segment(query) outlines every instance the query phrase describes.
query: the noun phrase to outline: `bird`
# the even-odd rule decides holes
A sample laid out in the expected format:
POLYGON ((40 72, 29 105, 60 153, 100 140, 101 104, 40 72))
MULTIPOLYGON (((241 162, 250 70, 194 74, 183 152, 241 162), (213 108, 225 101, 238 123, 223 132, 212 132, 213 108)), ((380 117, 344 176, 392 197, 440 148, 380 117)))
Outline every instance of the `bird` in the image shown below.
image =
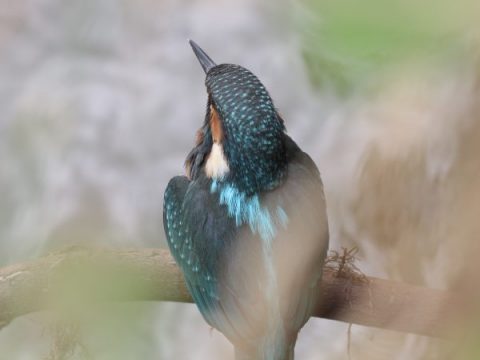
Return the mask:
POLYGON ((234 345, 235 360, 293 360, 295 344, 300 330, 313 313, 319 301, 322 271, 328 249, 329 235, 325 196, 319 170, 309 155, 302 151, 287 133, 285 123, 266 88, 252 72, 241 66, 233 64, 217 64, 191 39, 190 44, 206 76, 207 104, 205 118, 197 133, 193 149, 188 153, 185 163, 186 175, 173 177, 169 182, 164 193, 163 221, 168 246, 183 275, 188 289, 199 310, 208 324, 222 333, 234 345))

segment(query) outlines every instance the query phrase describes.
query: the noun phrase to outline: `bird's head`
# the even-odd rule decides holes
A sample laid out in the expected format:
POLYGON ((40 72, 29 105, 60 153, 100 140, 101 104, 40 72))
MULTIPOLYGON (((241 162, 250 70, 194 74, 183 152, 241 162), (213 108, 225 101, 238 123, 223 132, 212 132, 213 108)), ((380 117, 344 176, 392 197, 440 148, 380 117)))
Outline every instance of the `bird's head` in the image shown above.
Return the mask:
POLYGON ((264 86, 255 75, 248 70, 238 65, 226 64, 216 65, 198 45, 189 41, 206 74, 206 85, 208 96, 207 110, 204 124, 198 133, 196 146, 189 155, 186 162, 188 176, 194 180, 204 170, 207 177, 232 184, 239 190, 248 195, 273 189, 281 184, 286 172, 285 128, 284 123, 275 108, 272 100, 264 86))

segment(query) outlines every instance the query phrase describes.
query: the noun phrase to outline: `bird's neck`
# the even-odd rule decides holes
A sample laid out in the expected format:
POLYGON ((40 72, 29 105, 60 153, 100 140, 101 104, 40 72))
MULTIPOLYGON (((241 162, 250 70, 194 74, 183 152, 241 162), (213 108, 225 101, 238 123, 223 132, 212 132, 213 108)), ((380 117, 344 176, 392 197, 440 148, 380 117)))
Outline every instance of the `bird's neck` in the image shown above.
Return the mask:
POLYGON ((270 147, 263 147, 259 143, 264 140, 260 139, 255 143, 245 144, 245 142, 237 143, 233 139, 229 139, 223 145, 223 152, 228 165, 228 174, 224 177, 225 181, 242 193, 247 197, 273 190, 280 186, 284 182, 287 172, 287 160, 286 151, 283 139, 276 139, 276 145, 270 140, 270 147))

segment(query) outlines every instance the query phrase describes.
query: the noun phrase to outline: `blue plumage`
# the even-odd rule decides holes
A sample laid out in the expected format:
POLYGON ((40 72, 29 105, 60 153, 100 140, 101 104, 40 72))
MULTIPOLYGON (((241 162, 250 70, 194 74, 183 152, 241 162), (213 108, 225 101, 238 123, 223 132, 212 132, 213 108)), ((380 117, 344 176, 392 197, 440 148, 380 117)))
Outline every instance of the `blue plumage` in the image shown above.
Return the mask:
POLYGON ((298 331, 311 315, 319 295, 319 284, 328 243, 328 229, 322 183, 315 163, 285 134, 285 126, 265 88, 251 72, 237 65, 217 65, 193 43, 194 50, 207 73, 206 85, 209 97, 205 121, 198 133, 196 145, 187 158, 187 176, 173 178, 167 186, 164 201, 164 226, 170 250, 183 272, 189 291, 206 321, 225 335, 235 346, 237 359, 264 360, 291 360, 298 331))
POLYGON ((280 184, 286 172, 286 157, 283 135, 285 128, 284 124, 275 109, 272 101, 268 93, 257 77, 247 70, 237 65, 223 64, 211 69, 207 75, 206 83, 211 99, 220 115, 225 132, 228 136, 225 142, 225 154, 233 171, 230 176, 230 181, 235 184, 238 190, 248 195, 272 189, 280 184))
POLYGON ((223 183, 219 185, 217 180, 213 180, 211 187, 211 192, 219 194, 219 203, 226 206, 229 216, 235 220, 235 225, 239 227, 244 224, 248 225, 254 234, 259 234, 264 241, 271 241, 275 236, 278 225, 285 226, 288 220, 287 215, 280 205, 277 207, 276 212, 271 213, 270 210, 262 206, 258 194, 248 196, 245 192, 240 191, 237 187, 229 183, 223 183))

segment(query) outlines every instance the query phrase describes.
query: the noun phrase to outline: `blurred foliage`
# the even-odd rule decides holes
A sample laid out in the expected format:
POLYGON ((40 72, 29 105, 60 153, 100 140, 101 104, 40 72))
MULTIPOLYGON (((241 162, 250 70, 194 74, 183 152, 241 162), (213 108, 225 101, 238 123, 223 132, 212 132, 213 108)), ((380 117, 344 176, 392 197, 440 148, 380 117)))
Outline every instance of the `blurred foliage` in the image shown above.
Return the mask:
POLYGON ((75 355, 77 348, 80 348, 80 352, 84 358, 88 358, 88 353, 83 347, 79 340, 79 327, 72 323, 53 322, 48 329, 53 339, 49 354, 42 360, 67 360, 71 358, 75 355))
POLYGON ((460 341, 458 347, 458 352, 455 356, 455 359, 466 360, 476 360, 480 359, 480 308, 478 304, 478 297, 473 297, 475 298, 474 303, 475 304, 474 308, 469 308, 467 323, 466 329, 461 329, 457 330, 456 334, 460 341))
POLYGON ((477 16, 480 5, 476 0, 445 1, 441 0, 426 0, 421 2, 410 0, 306 0, 296 4, 296 24, 300 31, 303 56, 314 84, 323 87, 332 85, 339 90, 345 91, 358 84, 362 84, 368 79, 403 63, 417 61, 432 65, 436 62, 457 57, 466 51, 478 33, 477 16))

